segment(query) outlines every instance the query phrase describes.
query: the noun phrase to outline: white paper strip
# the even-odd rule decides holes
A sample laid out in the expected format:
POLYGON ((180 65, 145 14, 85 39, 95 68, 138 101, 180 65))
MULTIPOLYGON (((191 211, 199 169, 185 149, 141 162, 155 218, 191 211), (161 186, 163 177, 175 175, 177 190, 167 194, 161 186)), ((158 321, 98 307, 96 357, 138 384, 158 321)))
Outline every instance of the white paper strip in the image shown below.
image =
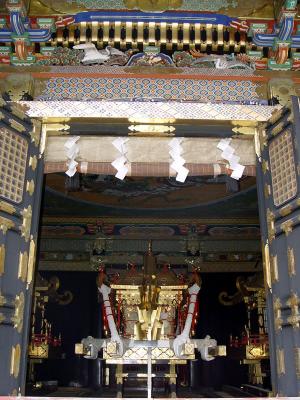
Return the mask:
POLYGON ((231 143, 231 138, 224 138, 226 139, 221 139, 217 146, 217 148, 223 151, 224 151, 224 150, 228 145, 229 147, 230 141, 231 143))
POLYGON ((189 173, 189 170, 187 168, 183 167, 178 171, 178 173, 176 179, 176 181, 178 181, 182 183, 184 183, 189 173))
POLYGON ((78 162, 74 159, 78 157, 79 153, 79 146, 77 143, 80 138, 80 136, 74 136, 76 137, 71 137, 64 143, 65 153, 68 160, 67 163, 68 168, 66 172, 66 174, 70 177, 74 176, 77 170, 77 168, 78 162))
POLYGON ((242 177, 245 167, 246 166, 244 166, 240 164, 238 164, 238 165, 233 171, 231 175, 232 178, 238 180, 242 177))
POLYGON ((117 179, 124 180, 124 179, 128 172, 128 169, 126 165, 127 161, 126 154, 128 150, 127 149, 126 143, 127 143, 129 139, 125 138, 119 137, 112 142, 113 146, 120 152, 120 156, 114 160, 111 164, 117 171, 118 172, 114 175, 117 179))
POLYGON ((230 168, 233 169, 234 169, 239 165, 240 157, 236 155, 232 155, 228 160, 230 164, 230 168))
POLYGON ((173 138, 168 144, 168 146, 172 149, 168 152, 173 160, 172 165, 171 163, 171 168, 177 172, 176 181, 178 181, 184 183, 188 175, 189 171, 184 165, 186 161, 185 160, 181 155, 183 153, 183 149, 181 145, 183 138, 173 138))
POLYGON ((234 154, 235 150, 230 144, 232 139, 231 138, 227 138, 225 139, 221 139, 217 146, 217 148, 221 150, 222 151, 221 155, 223 159, 227 160, 229 163, 229 167, 232 171, 231 175, 230 176, 234 179, 239 180, 242 176, 245 168, 246 167, 240 164, 239 165, 240 157, 234 154))

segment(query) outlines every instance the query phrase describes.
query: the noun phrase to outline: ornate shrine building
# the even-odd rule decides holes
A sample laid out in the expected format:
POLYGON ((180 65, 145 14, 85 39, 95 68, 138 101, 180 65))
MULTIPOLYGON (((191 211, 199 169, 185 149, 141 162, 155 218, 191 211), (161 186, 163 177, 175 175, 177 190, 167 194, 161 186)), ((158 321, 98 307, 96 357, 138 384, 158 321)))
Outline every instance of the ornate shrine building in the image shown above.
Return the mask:
POLYGON ((300 9, 297 0, 214 0, 0 0, 0 396, 158 398, 300 397, 300 88, 300 9))

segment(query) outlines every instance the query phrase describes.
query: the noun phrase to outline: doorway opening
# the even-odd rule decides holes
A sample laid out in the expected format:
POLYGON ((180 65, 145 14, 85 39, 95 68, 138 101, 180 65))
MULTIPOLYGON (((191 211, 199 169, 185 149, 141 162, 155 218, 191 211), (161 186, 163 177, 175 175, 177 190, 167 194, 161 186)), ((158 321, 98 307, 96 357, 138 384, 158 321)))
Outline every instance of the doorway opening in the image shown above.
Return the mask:
MULTIPOLYGON (((220 348, 211 353, 212 361, 202 360, 200 350, 194 349, 189 359, 170 370, 169 359, 151 364, 151 393, 153 397, 170 397, 175 389, 177 397, 267 397, 271 391, 268 341, 258 209, 255 177, 243 177, 238 184, 224 175, 190 177, 182 184, 171 178, 139 178, 129 177, 122 181, 108 175, 78 174, 70 179, 63 173, 46 174, 44 199, 42 207, 40 243, 37 258, 37 274, 33 300, 33 311, 29 349, 27 381, 27 394, 43 396, 114 397, 146 397, 149 386, 149 374, 147 370, 147 355, 141 364, 138 357, 123 365, 111 362, 102 348, 95 359, 85 358, 88 354, 81 341, 89 336, 100 339, 110 336, 103 295, 99 293, 99 271, 104 274, 103 283, 114 288, 111 297, 112 312, 119 332, 129 342, 138 338, 136 328, 129 329, 130 319, 142 321, 142 314, 132 317, 132 311, 125 308, 123 292, 136 290, 137 283, 129 281, 145 276, 145 255, 149 254, 150 243, 154 272, 151 276, 166 277, 170 272, 177 281, 176 292, 181 284, 185 291, 193 284, 195 273, 201 278, 201 289, 197 297, 197 316, 194 310, 190 337, 196 340, 211 336, 220 348), (170 379, 176 376, 175 383, 170 379)), ((159 339, 171 342, 178 333, 179 318, 187 319, 189 303, 184 293, 178 304, 172 323, 177 324, 168 337, 167 328, 159 339), (184 312, 179 313, 180 304, 184 312)), ((159 285, 159 290, 171 284, 159 285)))

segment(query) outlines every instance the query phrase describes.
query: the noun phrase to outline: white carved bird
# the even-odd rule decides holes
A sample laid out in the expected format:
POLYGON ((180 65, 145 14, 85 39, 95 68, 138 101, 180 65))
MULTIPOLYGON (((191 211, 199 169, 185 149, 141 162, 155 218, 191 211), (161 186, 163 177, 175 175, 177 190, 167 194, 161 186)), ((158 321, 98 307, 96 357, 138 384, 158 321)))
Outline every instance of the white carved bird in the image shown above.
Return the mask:
POLYGON ((84 64, 97 63, 101 64, 108 60, 110 58, 110 54, 105 50, 102 51, 98 51, 96 47, 93 43, 85 43, 77 45, 73 47, 74 49, 83 50, 85 54, 83 60, 82 58, 82 63, 84 64))
POLYGON ((124 53, 117 49, 112 48, 111 46, 107 46, 104 50, 99 51, 93 43, 89 42, 90 43, 85 43, 73 46, 74 49, 83 50, 85 54, 83 60, 82 58, 82 63, 85 64, 90 64, 94 63, 101 64, 108 60, 111 56, 116 55, 123 55, 124 53))
POLYGON ((107 46, 104 51, 109 52, 107 53, 111 55, 109 56, 123 56, 124 54, 125 53, 113 47, 109 46, 107 46))

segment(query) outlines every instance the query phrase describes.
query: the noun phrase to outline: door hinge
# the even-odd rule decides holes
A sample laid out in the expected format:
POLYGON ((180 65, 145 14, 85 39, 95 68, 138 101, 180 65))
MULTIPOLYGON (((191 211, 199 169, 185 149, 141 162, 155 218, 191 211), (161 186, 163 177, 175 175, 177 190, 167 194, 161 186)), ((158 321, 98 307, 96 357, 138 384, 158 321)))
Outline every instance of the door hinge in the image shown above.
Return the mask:
POLYGON ((10 375, 12 375, 16 378, 18 377, 19 373, 20 362, 21 352, 21 348, 19 344, 18 343, 15 347, 13 346, 12 345, 11 352, 11 356, 10 371, 10 375))
POLYGON ((20 279, 24 282, 25 282, 27 273, 28 263, 28 253, 25 251, 24 253, 20 252, 19 257, 19 264, 18 275, 18 279, 20 279))
POLYGON ((27 289, 28 287, 32 281, 34 272, 35 259, 36 249, 35 241, 32 238, 30 242, 29 253, 28 261, 27 278, 27 289))
POLYGON ((3 243, 0 247, 0 276, 4 273, 5 265, 5 246, 3 243))

